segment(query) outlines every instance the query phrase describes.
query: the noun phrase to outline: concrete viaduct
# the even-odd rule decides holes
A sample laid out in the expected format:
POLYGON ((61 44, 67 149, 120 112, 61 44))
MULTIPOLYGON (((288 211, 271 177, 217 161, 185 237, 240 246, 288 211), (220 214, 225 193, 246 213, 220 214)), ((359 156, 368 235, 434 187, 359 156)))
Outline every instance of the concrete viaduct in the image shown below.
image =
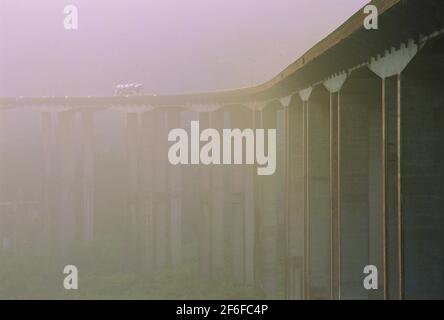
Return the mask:
MULTIPOLYGON (((359 12, 273 79, 259 86, 219 92, 163 96, 58 97, 38 97, 0 98, 0 114, 15 108, 29 108, 40 113, 43 157, 41 200, 38 205, 47 223, 45 235, 63 251, 72 241, 82 241, 86 246, 93 241, 95 192, 93 138, 94 116, 107 108, 125 113, 126 143, 126 222, 122 229, 126 236, 129 268, 135 271, 150 271, 180 264, 183 258, 183 221, 191 219, 195 226, 199 263, 198 274, 204 279, 217 280, 227 267, 234 281, 254 286, 265 298, 277 298, 281 289, 287 299, 377 299, 444 298, 444 89, 444 1, 382 0, 372 2, 379 8, 379 30, 366 30, 363 26, 364 13, 359 12), (257 176, 254 166, 171 166, 167 159, 167 134, 170 128, 187 127, 190 119, 199 119, 201 127, 224 128, 278 128, 277 171, 273 176, 257 176), (363 286, 363 269, 367 264, 378 267, 379 289, 367 291, 363 286), (76 134, 73 129, 75 121, 80 123, 80 133, 76 134), (76 162, 80 163, 80 174, 75 170, 76 162)), ((9 231, 0 227, 4 236, 9 231)))

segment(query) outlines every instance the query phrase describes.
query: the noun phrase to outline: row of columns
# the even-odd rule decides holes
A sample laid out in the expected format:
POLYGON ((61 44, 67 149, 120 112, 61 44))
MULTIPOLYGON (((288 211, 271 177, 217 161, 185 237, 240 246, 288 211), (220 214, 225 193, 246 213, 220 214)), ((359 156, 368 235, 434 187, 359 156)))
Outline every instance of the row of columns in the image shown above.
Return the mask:
MULTIPOLYGON (((369 243, 369 237, 382 228, 376 214, 382 211, 378 199, 382 198, 379 177, 383 178, 376 159, 381 158, 378 135, 383 128, 378 127, 377 108, 364 102, 380 100, 366 96, 366 92, 373 92, 373 88, 360 89, 358 76, 349 89, 350 93, 342 97, 340 92, 347 76, 341 75, 325 83, 326 89, 306 89, 292 99, 287 107, 275 101, 262 110, 253 111, 243 106, 225 107, 216 111, 199 113, 200 128, 278 128, 278 169, 274 176, 256 177, 253 166, 199 166, 199 203, 198 212, 199 272, 205 279, 218 280, 226 271, 236 282, 252 285, 266 297, 273 298, 278 296, 280 288, 279 275, 284 269, 285 279, 285 294, 290 298, 337 298, 361 295, 368 297, 361 285, 363 263, 371 261, 380 266, 378 254, 381 245, 377 241, 369 243), (355 214, 367 211, 369 215, 355 214)), ((181 262, 183 189, 181 168, 169 165, 166 156, 168 152, 167 134, 170 129, 181 127, 181 109, 171 109, 126 113, 127 153, 127 211, 128 264, 138 270, 160 270, 169 265, 177 265, 181 262)), ((52 220, 58 224, 56 237, 62 238, 61 243, 70 243, 77 237, 71 226, 77 224, 81 239, 86 243, 92 241, 94 192, 93 184, 92 113, 81 112, 81 195, 80 215, 76 216, 74 137, 72 131, 75 112, 66 111, 58 114, 58 146, 51 150, 51 113, 42 113, 42 136, 46 139, 45 148, 46 205, 49 212, 60 211, 52 220), (59 202, 53 200, 54 192, 60 192, 59 202)))
POLYGON ((92 111, 83 110, 79 111, 81 126, 81 133, 80 137, 75 136, 76 111, 68 110, 59 112, 45 111, 41 112, 42 162, 43 166, 42 175, 42 207, 44 224, 48 241, 58 245, 59 250, 64 251, 78 239, 86 245, 93 240, 94 216, 94 172, 93 125, 93 115, 92 111))
POLYGON ((127 196, 127 204, 129 219, 127 224, 128 252, 130 256, 127 261, 137 270, 146 272, 156 270, 162 270, 169 266, 176 266, 180 264, 182 259, 182 209, 181 174, 178 168, 169 165, 167 157, 168 152, 167 137, 169 129, 180 127, 180 118, 177 111, 173 109, 167 111, 155 110, 142 113, 126 113, 127 150, 127 175, 128 179, 127 196))
MULTIPOLYGON (((126 212, 124 232, 126 241, 127 263, 128 268, 135 271, 160 270, 169 265, 178 265, 181 261, 182 247, 181 228, 182 210, 181 175, 178 167, 169 166, 167 156, 167 135, 170 128, 180 127, 180 114, 172 110, 164 111, 156 110, 148 112, 133 112, 125 114, 126 146, 126 212)), ((91 244, 94 237, 94 192, 95 188, 94 169, 94 157, 93 110, 68 110, 56 112, 50 110, 41 112, 42 122, 42 161, 43 165, 42 190, 42 205, 47 227, 48 240, 56 244, 61 252, 68 252, 69 247, 75 243, 91 244), (81 125, 76 127, 78 114, 81 125), (80 135, 75 134, 80 129, 80 135)))
MULTIPOLYGON (((200 120, 200 129, 249 128, 277 129, 277 170, 273 176, 257 176, 254 165, 172 166, 168 160, 168 133, 172 128, 188 127, 183 108, 147 108, 125 113, 126 147, 126 212, 125 229, 128 269, 140 272, 153 271, 180 265, 184 258, 184 246, 189 239, 197 244, 198 275, 209 282, 228 277, 238 283, 253 286, 264 298, 314 299, 391 298, 439 296, 444 284, 439 281, 444 245, 440 233, 444 229, 442 219, 442 152, 433 149, 443 144, 442 125, 441 97, 435 83, 444 70, 420 72, 441 49, 440 43, 427 46, 417 57, 420 47, 411 42, 370 61, 368 67, 338 74, 319 85, 305 89, 290 97, 251 108, 247 105, 227 105, 216 110, 211 108, 192 113, 191 118, 200 120), (379 290, 369 291, 363 287, 363 268, 368 265, 377 266, 379 273, 379 290), (433 97, 425 103, 424 114, 416 104, 421 98, 413 96, 414 89, 433 97), (421 264, 421 258, 428 259, 433 266, 421 264), (431 248, 433 254, 424 254, 424 248, 431 248), (425 152, 423 157, 414 154, 418 150, 425 152)), ((50 110, 42 112, 43 167, 43 201, 49 236, 64 251, 76 240, 91 244, 94 234, 94 166, 93 109, 67 109, 54 113, 50 110), (77 114, 81 121, 81 136, 74 135, 77 114)))
POLYGON ((443 230, 442 191, 440 182, 443 156, 439 148, 444 140, 439 128, 441 121, 440 93, 435 84, 441 73, 441 69, 431 70, 431 58, 438 65, 436 58, 442 47, 438 41, 424 47, 418 56, 419 46, 412 42, 371 61, 369 67, 338 75, 326 81, 323 86, 313 87, 311 94, 306 90, 293 97, 287 110, 288 158, 288 239, 287 280, 286 293, 289 298, 336 299, 366 298, 387 299, 399 299, 413 297, 442 297, 442 282, 438 271, 442 266, 443 244, 441 235, 443 230), (363 285, 365 265, 375 265, 379 272, 379 290, 366 290, 363 285))
MULTIPOLYGON (((285 120, 283 108, 276 102, 261 110, 253 110, 244 105, 229 105, 212 112, 200 113, 199 118, 201 130, 207 128, 216 128, 221 134, 223 129, 240 129, 253 128, 278 129, 277 170, 274 176, 257 176, 255 165, 227 165, 199 166, 200 186, 199 258, 199 270, 204 279, 212 281, 221 279, 225 276, 237 283, 254 287, 257 293, 266 298, 277 298, 282 287, 281 282, 284 274, 285 240, 285 205, 286 201, 285 188, 285 120)), ((243 156, 245 160, 245 145, 243 156)))

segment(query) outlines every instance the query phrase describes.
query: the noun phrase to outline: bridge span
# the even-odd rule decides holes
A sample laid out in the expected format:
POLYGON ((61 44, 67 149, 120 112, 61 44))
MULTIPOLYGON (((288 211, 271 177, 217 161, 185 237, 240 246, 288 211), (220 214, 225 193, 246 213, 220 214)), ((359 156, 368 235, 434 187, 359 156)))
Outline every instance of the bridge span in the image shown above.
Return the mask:
POLYGON ((379 8, 379 30, 366 30, 363 26, 364 13, 359 12, 270 81, 255 87, 216 92, 159 96, 57 97, 0 97, 0 118, 13 110, 22 109, 37 112, 41 119, 41 161, 35 164, 41 172, 41 188, 36 199, 27 199, 25 194, 11 205, 7 186, 0 187, 4 195, 0 198, 0 251, 7 252, 13 243, 14 250, 20 250, 21 237, 28 238, 29 232, 16 233, 13 227, 18 225, 9 215, 21 209, 38 211, 40 228, 34 244, 52 243, 55 250, 65 255, 74 241, 88 247, 93 242, 99 223, 96 218, 97 195, 104 182, 97 180, 98 165, 94 142, 95 116, 111 110, 121 113, 125 126, 125 158, 124 177, 114 183, 124 184, 123 201, 125 214, 120 230, 125 240, 126 267, 133 272, 150 272, 182 264, 191 246, 198 258, 196 273, 203 279, 216 281, 228 273, 235 282, 253 286, 264 298, 313 299, 377 299, 444 298, 444 93, 442 81, 444 77, 444 1, 381 0, 372 2, 379 8), (253 165, 220 166, 171 166, 167 158, 169 130, 182 127, 188 129, 192 119, 200 121, 201 128, 277 128, 277 170, 273 176, 257 176, 253 165), (364 269, 369 264, 378 268, 379 287, 376 291, 363 288, 364 269))

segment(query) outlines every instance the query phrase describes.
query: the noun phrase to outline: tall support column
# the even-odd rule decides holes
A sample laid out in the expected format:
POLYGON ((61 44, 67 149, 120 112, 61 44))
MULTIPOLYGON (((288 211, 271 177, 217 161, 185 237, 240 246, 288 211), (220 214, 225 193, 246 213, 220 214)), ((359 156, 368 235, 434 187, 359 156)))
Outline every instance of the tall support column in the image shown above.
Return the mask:
POLYGON ((340 129, 341 125, 340 112, 341 89, 347 78, 347 73, 342 73, 332 77, 324 82, 324 86, 330 92, 330 212, 331 216, 330 229, 330 259, 331 257, 330 265, 331 293, 330 295, 331 299, 341 299, 341 243, 340 239, 341 229, 340 202, 340 196, 341 192, 340 187, 340 129))
POLYGON ((286 295, 288 299, 303 299, 304 295, 304 286, 303 279, 304 267, 303 263, 304 259, 304 242, 305 238, 304 231, 305 208, 304 175, 304 157, 303 148, 304 144, 303 109, 303 103, 298 96, 294 96, 287 110, 287 140, 288 170, 287 174, 289 179, 287 225, 287 249, 288 253, 286 270, 287 276, 286 295))
POLYGON ((245 179, 244 182, 244 227, 245 263, 244 269, 245 271, 245 284, 250 285, 254 285, 255 273, 254 251, 255 247, 255 225, 256 221, 255 216, 255 202, 254 176, 256 173, 254 166, 250 165, 244 168, 245 179))
POLYGON ((310 250, 310 218, 309 213, 310 209, 309 198, 309 184, 310 160, 308 152, 309 134, 309 116, 308 109, 310 96, 312 92, 312 88, 310 87, 300 91, 299 95, 303 105, 303 153, 304 157, 303 160, 304 182, 304 260, 303 264, 304 268, 303 276, 304 280, 304 299, 310 299, 310 250))
POLYGON ((398 95, 400 75, 382 79, 382 90, 383 144, 383 166, 384 170, 383 183, 383 200, 384 238, 383 253, 384 269, 383 271, 384 299, 400 299, 402 295, 402 276, 401 237, 402 233, 401 226, 400 203, 400 181, 398 178, 398 172, 400 172, 400 123, 397 118, 401 119, 400 108, 400 96, 398 95))
MULTIPOLYGON (((233 164, 225 167, 225 179, 226 183, 225 196, 225 215, 227 219, 228 226, 227 233, 227 239, 229 246, 227 251, 230 253, 229 258, 231 261, 230 271, 233 279, 238 283, 242 283, 244 275, 243 269, 244 263, 243 259, 244 255, 243 228, 244 230, 243 212, 242 183, 243 183, 241 166, 233 164)), ((236 126, 236 116, 238 116, 235 111, 225 108, 223 111, 224 125, 224 129, 234 129, 236 126)), ((233 153, 231 158, 234 158, 233 153)))
POLYGON ((331 241, 330 184, 330 121, 329 92, 322 86, 316 86, 313 91, 310 98, 310 105, 307 111, 307 156, 309 160, 308 165, 310 170, 307 174, 308 194, 309 244, 309 271, 310 275, 309 282, 309 291, 311 299, 329 299, 331 295, 331 265, 331 241))
POLYGON ((41 208, 43 216, 44 231, 45 243, 52 244, 57 243, 57 238, 55 232, 56 223, 55 218, 56 202, 54 197, 55 195, 55 180, 57 173, 55 170, 55 161, 57 157, 54 151, 54 133, 52 113, 50 112, 41 112, 41 133, 42 155, 42 201, 41 199, 42 206, 41 208))
MULTIPOLYGON (((228 197, 226 217, 230 219, 231 224, 232 258, 233 262, 232 269, 234 278, 237 282, 245 284, 253 284, 254 280, 254 228, 253 187, 252 179, 253 169, 253 165, 237 164, 233 164, 225 169, 227 186, 226 193, 228 197)), ((251 129, 252 125, 251 111, 243 105, 236 105, 225 108, 225 127, 233 129, 251 129)), ((242 158, 244 163, 246 159, 246 146, 243 142, 242 158)), ((243 140, 245 143, 248 139, 243 140)))
POLYGON ((140 220, 140 199, 139 194, 140 180, 139 137, 140 123, 139 121, 139 113, 126 113, 126 128, 127 150, 127 197, 126 228, 125 232, 128 243, 127 254, 128 255, 127 259, 128 267, 132 270, 139 271, 141 266, 140 247, 142 238, 140 220))
POLYGON ((230 214, 232 237, 231 236, 232 244, 232 272, 234 279, 237 283, 244 283, 245 277, 245 232, 244 232, 246 225, 245 226, 244 205, 245 207, 243 184, 244 182, 243 169, 241 165, 234 165, 229 169, 229 175, 230 181, 228 182, 229 188, 231 192, 229 201, 227 214, 230 214))
MULTIPOLYGON (((211 240, 212 236, 211 219, 211 197, 210 199, 211 192, 210 188, 211 184, 210 167, 201 164, 199 167, 199 186, 200 190, 199 197, 199 229, 199 272, 200 276, 207 280, 211 280, 212 276, 211 263, 212 249, 211 240)), ((199 115, 199 119, 200 131, 210 127, 210 114, 206 112, 201 112, 199 115)))
MULTIPOLYGON (((241 165, 232 164, 224 167, 225 176, 224 178, 225 182, 225 214, 227 227, 226 232, 228 260, 231 261, 230 272, 232 279, 238 283, 243 283, 244 277, 244 258, 245 254, 244 235, 243 231, 245 226, 244 216, 243 212, 244 202, 242 189, 243 181, 243 173, 241 165)), ((240 122, 237 118, 240 115, 231 107, 226 107, 221 110, 223 119, 223 129, 235 129, 240 122)), ((234 159, 233 151, 232 147, 232 159, 234 159)))
POLYGON ((142 210, 141 225, 143 229, 142 233, 143 249, 143 265, 146 272, 152 271, 154 268, 155 258, 154 251, 155 235, 156 231, 154 223, 154 169, 155 151, 154 142, 156 139, 156 135, 154 129, 154 122, 153 111, 149 111, 141 114, 142 120, 141 135, 140 139, 141 143, 141 150, 142 154, 141 159, 141 172, 140 172, 142 181, 141 186, 141 200, 142 210))
POLYGON ((59 239, 62 253, 64 253, 68 246, 74 243, 76 239, 78 218, 76 214, 77 210, 76 201, 76 192, 75 179, 76 175, 75 168, 75 160, 74 131, 75 112, 70 110, 58 113, 58 164, 59 174, 58 189, 60 193, 58 209, 56 221, 58 225, 57 230, 57 238, 59 239))
POLYGON ((3 220, 4 220, 3 216, 4 206, 3 201, 4 203, 4 183, 5 179, 4 174, 5 170, 4 169, 4 152, 5 148, 4 141, 4 134, 5 130, 4 129, 3 114, 3 110, 0 109, 0 203, 3 203, 0 207, 0 256, 3 252, 3 245, 4 233, 5 233, 3 220))
MULTIPOLYGON (((221 165, 200 165, 201 217, 199 222, 200 246, 200 271, 203 276, 212 280, 221 279, 224 275, 226 262, 231 261, 227 271, 231 274, 233 281, 244 284, 254 284, 254 246, 255 236, 254 205, 252 173, 252 167, 239 164, 234 164, 230 166, 221 165)), ((224 107, 214 112, 202 112, 199 116, 201 132, 210 127, 219 131, 222 138, 224 128, 237 128, 242 129, 251 125, 251 112, 242 106, 224 107)))
MULTIPOLYGON (((223 278, 225 267, 225 227, 224 229, 225 221, 225 196, 224 165, 213 165, 211 168, 211 235, 211 278, 215 280, 223 278)), ((214 129, 218 129, 221 134, 223 126, 223 113, 216 111, 211 113, 210 112, 209 126, 214 129)))
MULTIPOLYGON (((255 215, 255 234, 254 239, 255 243, 254 252, 254 260, 255 268, 254 283, 255 293, 264 295, 263 280, 264 276, 263 257, 263 237, 264 231, 262 226, 264 213, 263 198, 264 190, 261 176, 255 175, 253 179, 254 179, 254 187, 255 197, 254 201, 255 215)), ((253 126, 255 130, 263 128, 263 122, 262 109, 254 109, 253 114, 253 126)), ((256 164, 255 168, 258 166, 256 164)))
POLYGON ((383 285, 384 299, 403 299, 404 293, 403 246, 403 230, 401 180, 401 121, 402 117, 401 110, 401 74, 418 52, 420 47, 411 40, 406 44, 402 44, 398 50, 394 48, 376 59, 372 59, 368 68, 382 79, 381 119, 382 123, 382 219, 383 237, 382 241, 383 285))
MULTIPOLYGON (((169 190, 170 225, 169 230, 170 234, 171 250, 170 252, 171 256, 171 262, 172 266, 177 266, 181 263, 182 257, 182 189, 181 185, 182 179, 182 171, 180 165, 175 166, 169 165, 168 168, 169 190)), ((168 110, 168 126, 169 130, 181 127, 181 109, 168 110)))
POLYGON ((6 141, 6 134, 4 114, 4 110, 0 110, 0 179, 0 257, 2 257, 8 253, 13 252, 13 246, 15 245, 13 241, 13 225, 11 217, 13 217, 12 206, 11 200, 8 196, 7 183, 6 151, 7 144, 6 141))
POLYGON ((341 92, 340 116, 341 120, 340 151, 340 175, 341 257, 341 298, 352 299, 373 299, 382 298, 382 288, 378 286, 378 290, 367 290, 363 285, 363 276, 364 268, 369 265, 375 266, 379 270, 383 269, 381 256, 382 242, 382 221, 381 217, 382 205, 381 126, 381 105, 380 80, 366 69, 362 69, 353 72, 341 92))
POLYGON ((83 110, 81 113, 82 137, 81 136, 82 168, 82 214, 80 224, 81 238, 84 244, 89 244, 92 242, 94 235, 94 144, 93 121, 93 111, 89 111, 83 110))
POLYGON ((156 270, 161 270, 170 265, 171 260, 170 233, 170 219, 169 210, 170 204, 168 200, 168 175, 167 166, 169 165, 168 156, 167 139, 168 133, 168 115, 166 110, 158 109, 154 111, 155 115, 155 131, 156 135, 155 148, 155 163, 154 172, 155 194, 154 227, 156 229, 154 245, 155 257, 155 266, 156 270))
MULTIPOLYGON (((258 244, 257 257, 258 272, 257 290, 267 299, 272 299, 276 297, 277 289, 277 282, 276 278, 277 272, 277 211, 275 199, 273 180, 271 176, 256 176, 258 190, 257 194, 258 198, 257 225, 256 239, 258 244)), ((275 121, 275 117, 273 117, 273 110, 269 107, 257 111, 256 125, 256 129, 266 129, 269 127, 274 127, 275 121)))
POLYGON ((341 191, 340 186, 340 129, 341 125, 340 112, 340 91, 330 94, 330 159, 331 163, 330 170, 330 182, 331 204, 331 291, 331 299, 341 299, 341 243, 340 239, 341 231, 340 198, 341 191))
MULTIPOLYGON (((279 243, 285 243, 285 228, 283 224, 285 215, 285 202, 283 202, 281 197, 283 192, 284 180, 282 174, 282 168, 277 164, 276 172, 272 175, 258 177, 261 190, 260 198, 262 203, 263 208, 260 214, 260 226, 261 266, 262 290, 266 299, 276 299, 279 288, 279 273, 284 271, 279 263, 280 259, 285 256, 285 252, 279 243)), ((284 142, 282 139, 284 135, 284 131, 282 113, 284 112, 279 102, 274 101, 261 111, 261 121, 257 127, 265 129, 265 134, 267 137, 267 129, 278 129, 277 137, 276 153, 277 161, 284 159, 284 142)))
POLYGON ((282 281, 285 276, 285 268, 282 262, 285 261, 287 246, 286 240, 287 218, 286 209, 287 211, 286 175, 287 177, 286 158, 286 114, 284 105, 280 104, 279 108, 276 112, 276 122, 275 126, 276 132, 276 170, 274 174, 276 181, 277 215, 277 232, 278 272, 280 276, 278 282, 278 290, 279 292, 284 289, 284 285, 282 281))
POLYGON ((289 106, 291 102, 292 97, 291 95, 280 99, 280 104, 284 107, 285 129, 285 173, 285 224, 285 245, 284 268, 284 286, 285 298, 288 299, 289 297, 291 283, 289 277, 289 260, 291 256, 291 231, 290 195, 291 188, 290 167, 290 144, 289 140, 291 136, 290 135, 290 117, 289 106))
POLYGON ((444 75, 443 61, 444 53, 443 37, 427 41, 415 58, 397 78, 397 131, 397 195, 398 249, 397 253, 398 267, 398 296, 407 299, 444 299, 444 157, 444 92, 442 86, 444 75))

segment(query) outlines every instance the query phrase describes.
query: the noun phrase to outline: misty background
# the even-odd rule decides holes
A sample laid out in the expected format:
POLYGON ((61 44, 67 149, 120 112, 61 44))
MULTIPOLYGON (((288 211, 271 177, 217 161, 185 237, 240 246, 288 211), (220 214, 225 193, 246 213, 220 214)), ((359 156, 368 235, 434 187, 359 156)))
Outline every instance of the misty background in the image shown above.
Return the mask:
POLYGON ((217 90, 255 85, 269 80, 336 28, 365 4, 366 0, 125 0, 0 0, 0 96, 64 96, 113 95, 116 83, 143 83, 146 94, 160 94, 217 90), (79 13, 79 30, 69 32, 63 28, 64 6, 70 4, 77 6, 79 13))
MULTIPOLYGON (((228 89, 259 84, 272 78, 336 28, 365 4, 366 0, 76 0, 0 0, 0 97, 29 96, 94 96, 113 95, 117 84, 126 83, 143 83, 145 94, 168 94, 228 89), (79 29, 75 31, 64 30, 64 7, 71 4, 77 6, 79 13, 79 29)), ((224 283, 211 295, 191 277, 186 262, 183 269, 141 280, 121 270, 124 253, 121 226, 128 220, 124 196, 126 189, 126 146, 125 113, 112 110, 103 110, 94 114, 94 200, 95 238, 93 246, 87 252, 83 247, 74 257, 82 272, 82 280, 85 287, 93 288, 91 292, 83 291, 86 297, 175 297, 181 293, 188 297, 249 297, 244 288, 233 288, 224 283)), ((41 130, 41 114, 32 108, 0 109, 0 234, 7 235, 8 242, 17 229, 23 240, 16 254, 4 259, 0 251, 0 298, 45 297, 60 297, 66 295, 55 276, 59 274, 64 261, 59 261, 50 253, 45 257, 44 253, 33 250, 33 241, 43 232, 35 226, 40 226, 43 214, 38 205, 41 190, 43 149, 41 130), (29 203, 29 207, 22 210, 23 203, 29 203)), ((81 136, 80 121, 76 119, 73 132, 76 139, 81 136)), ((54 138, 59 134, 57 114, 53 114, 54 138)), ((75 149, 76 158, 81 153, 75 149)))

